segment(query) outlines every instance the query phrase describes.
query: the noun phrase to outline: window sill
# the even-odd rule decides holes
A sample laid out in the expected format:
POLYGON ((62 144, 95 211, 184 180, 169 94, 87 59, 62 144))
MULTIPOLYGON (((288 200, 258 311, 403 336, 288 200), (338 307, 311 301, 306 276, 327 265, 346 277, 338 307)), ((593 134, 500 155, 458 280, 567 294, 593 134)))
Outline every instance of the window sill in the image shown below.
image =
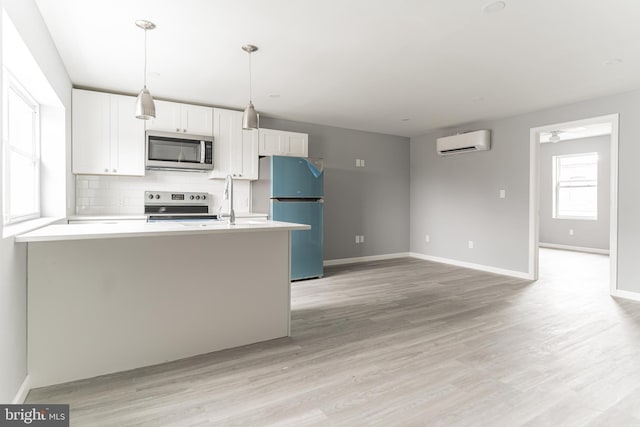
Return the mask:
POLYGON ((3 227, 2 234, 2 238, 4 239, 20 235, 65 219, 64 217, 44 217, 25 221, 14 224, 10 224, 3 227))

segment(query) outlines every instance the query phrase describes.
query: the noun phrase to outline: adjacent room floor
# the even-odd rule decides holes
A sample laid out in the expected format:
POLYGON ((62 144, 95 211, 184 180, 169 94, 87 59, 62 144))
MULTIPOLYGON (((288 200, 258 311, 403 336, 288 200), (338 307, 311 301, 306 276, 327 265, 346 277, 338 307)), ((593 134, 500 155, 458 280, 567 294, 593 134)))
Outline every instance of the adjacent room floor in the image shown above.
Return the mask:
POLYGON ((294 283, 292 337, 117 374, 31 391, 28 402, 70 403, 72 425, 275 425, 402 425, 489 425, 506 426, 529 425, 640 425, 640 303, 612 298, 608 295, 608 257, 542 249, 540 280, 535 283, 416 259, 400 259, 327 268, 324 279, 294 283))

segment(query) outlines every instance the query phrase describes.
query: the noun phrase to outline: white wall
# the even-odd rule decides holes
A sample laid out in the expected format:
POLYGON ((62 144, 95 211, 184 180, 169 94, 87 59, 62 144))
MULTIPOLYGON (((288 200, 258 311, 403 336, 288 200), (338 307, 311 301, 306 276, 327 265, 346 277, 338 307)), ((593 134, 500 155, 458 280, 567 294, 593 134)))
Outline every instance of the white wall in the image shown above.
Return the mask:
POLYGON ((636 237, 640 234, 640 170, 637 165, 640 158, 640 91, 632 91, 502 119, 479 122, 442 130, 411 139, 411 206, 410 247, 413 252, 526 273, 528 269, 529 139, 530 128, 619 113, 619 119, 618 270, 618 289, 640 293, 640 283, 636 266, 640 245, 636 237), (439 158, 435 152, 435 141, 437 137, 474 129, 492 129, 492 150, 439 158), (507 199, 498 199, 498 189, 507 189, 507 199), (467 240, 475 240, 475 249, 467 249, 467 240), (427 232, 432 235, 431 243, 426 243, 424 237, 427 232))
POLYGON ((540 149, 540 215, 539 242, 548 243, 558 245, 608 250, 610 233, 609 209, 610 191, 610 135, 561 141, 557 143, 542 143, 540 149), (553 218, 553 160, 553 156, 583 153, 598 152, 598 185, 597 189, 598 205, 598 218, 594 220, 582 220, 553 218), (573 234, 569 234, 569 230, 573 230, 573 234))
MULTIPOLYGON (((5 403, 12 401, 26 377, 26 248, 24 244, 14 244, 13 238, 0 239, 0 343, 0 402, 5 403)), ((38 10, 33 0, 0 0, 0 5, 5 9, 58 96, 67 110, 70 111, 71 101, 71 82, 38 10)), ((66 114, 66 143, 65 158, 70 162, 70 114, 66 114)), ((66 175, 67 199, 72 200, 74 185, 71 175, 66 175)), ((72 209, 72 204, 67 204, 68 211, 72 209)), ((0 177, 2 172, 2 164, 0 160, 0 177)))

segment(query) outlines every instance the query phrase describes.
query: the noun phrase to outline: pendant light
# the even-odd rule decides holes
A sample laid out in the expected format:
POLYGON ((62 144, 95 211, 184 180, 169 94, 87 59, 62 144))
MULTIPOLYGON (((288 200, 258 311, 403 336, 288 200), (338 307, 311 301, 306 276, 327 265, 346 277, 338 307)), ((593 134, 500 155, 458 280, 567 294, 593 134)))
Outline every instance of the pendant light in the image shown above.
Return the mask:
POLYGON ((154 101, 146 85, 147 69, 147 31, 152 30, 157 26, 153 23, 145 20, 137 20, 135 23, 138 27, 144 30, 145 34, 145 41, 144 72, 144 86, 137 96, 135 111, 136 118, 144 120, 155 119, 156 115, 154 101))
POLYGON ((259 129, 259 118, 257 113, 252 102, 251 72, 251 53, 257 51, 258 47, 249 44, 242 47, 243 50, 249 54, 249 98, 250 98, 248 106, 245 109, 243 115, 243 129, 259 129))

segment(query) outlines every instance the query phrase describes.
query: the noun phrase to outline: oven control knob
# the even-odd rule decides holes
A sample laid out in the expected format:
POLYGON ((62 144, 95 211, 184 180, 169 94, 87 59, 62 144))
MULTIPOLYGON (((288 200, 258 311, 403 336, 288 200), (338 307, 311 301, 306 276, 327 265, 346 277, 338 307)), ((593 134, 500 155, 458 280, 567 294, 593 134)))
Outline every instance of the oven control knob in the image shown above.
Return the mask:
POLYGON ((192 195, 190 196, 190 200, 194 200, 195 197, 192 195))
POLYGON ((200 196, 198 194, 196 197, 196 200, 200 200, 200 196))
POLYGON ((155 199, 159 199, 160 197, 159 193, 158 195, 157 193, 155 196, 155 199))
POLYGON ((202 200, 206 200, 206 195, 202 195, 202 200))
POLYGON ((154 197, 153 194, 149 194, 148 198, 151 199, 155 198, 154 197))

